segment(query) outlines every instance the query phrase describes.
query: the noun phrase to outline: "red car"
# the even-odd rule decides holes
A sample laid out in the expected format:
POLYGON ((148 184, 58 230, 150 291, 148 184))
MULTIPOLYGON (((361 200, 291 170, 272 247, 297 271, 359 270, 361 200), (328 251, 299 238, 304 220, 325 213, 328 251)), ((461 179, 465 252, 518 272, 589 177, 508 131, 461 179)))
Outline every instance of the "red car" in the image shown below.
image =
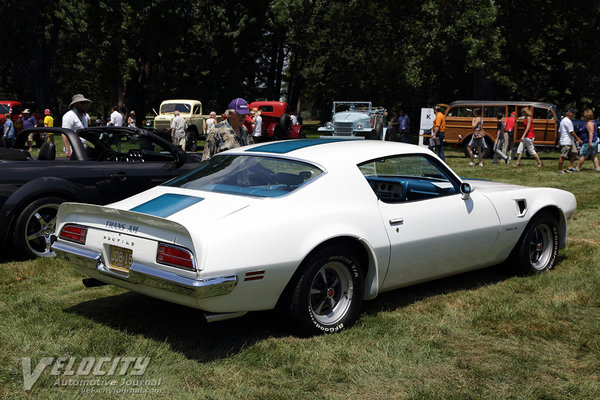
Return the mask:
MULTIPOLYGON (((256 108, 261 111, 262 123, 262 136, 268 140, 295 139, 304 137, 301 124, 293 124, 290 117, 289 107, 287 103, 279 101, 256 101, 249 104, 249 110, 256 108)), ((247 117, 245 125, 249 132, 253 131, 251 123, 247 117)))
MULTIPOLYGON (((5 122, 5 115, 10 113, 10 117, 14 124, 15 131, 15 135, 19 133, 23 129, 23 125, 20 119, 23 115, 22 116, 23 107, 21 103, 17 101, 9 100, 0 100, 0 129, 2 128, 5 122)), ((38 126, 43 127, 43 122, 44 116, 40 114, 32 114, 36 119, 38 123, 38 126)), ((41 146, 43 141, 40 138, 38 133, 34 137, 37 146, 41 146)))

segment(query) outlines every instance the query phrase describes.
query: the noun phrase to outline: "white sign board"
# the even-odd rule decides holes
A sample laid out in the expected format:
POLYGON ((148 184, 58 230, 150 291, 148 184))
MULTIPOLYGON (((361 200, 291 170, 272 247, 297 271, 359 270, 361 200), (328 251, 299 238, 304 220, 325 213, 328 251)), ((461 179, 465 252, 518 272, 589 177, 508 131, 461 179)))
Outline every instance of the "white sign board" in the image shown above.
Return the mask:
POLYGON ((433 127, 433 121, 435 117, 434 109, 432 108, 422 108, 421 111, 420 130, 425 130, 432 129, 433 127))

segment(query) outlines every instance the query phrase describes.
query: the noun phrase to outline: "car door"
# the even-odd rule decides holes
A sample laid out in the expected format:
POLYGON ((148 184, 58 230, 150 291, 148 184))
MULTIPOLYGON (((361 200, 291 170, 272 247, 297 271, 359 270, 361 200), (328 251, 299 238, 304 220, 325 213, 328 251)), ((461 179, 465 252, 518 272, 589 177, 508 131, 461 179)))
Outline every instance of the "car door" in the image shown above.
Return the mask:
POLYGON ((379 210, 389 238, 391 249, 389 267, 383 283, 383 289, 389 289, 469 270, 490 262, 490 255, 499 233, 499 219, 493 206, 487 198, 474 191, 466 201, 459 192, 460 181, 444 166, 431 156, 419 154, 399 156, 372 161, 361 166, 361 170, 377 194, 379 210))
POLYGON ((158 185, 192 168, 194 164, 187 164, 177 167, 175 163, 175 157, 172 149, 151 135, 124 130, 114 131, 107 131, 98 136, 96 140, 89 140, 88 151, 98 157, 97 161, 101 167, 108 183, 110 201, 117 201, 158 185))

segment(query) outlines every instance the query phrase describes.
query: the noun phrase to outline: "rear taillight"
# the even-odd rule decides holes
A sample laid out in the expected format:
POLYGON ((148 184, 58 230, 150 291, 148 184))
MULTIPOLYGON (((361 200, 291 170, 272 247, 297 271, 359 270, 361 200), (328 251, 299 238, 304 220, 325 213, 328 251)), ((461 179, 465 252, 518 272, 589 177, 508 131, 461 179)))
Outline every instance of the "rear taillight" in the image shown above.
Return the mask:
POLYGON ((65 240, 71 241, 82 244, 85 244, 87 232, 87 228, 85 227, 74 225, 65 225, 62 229, 58 237, 65 240))
POLYGON ((193 257, 192 253, 187 249, 162 243, 159 243, 157 253, 156 261, 158 263, 172 266, 189 270, 194 270, 193 257))

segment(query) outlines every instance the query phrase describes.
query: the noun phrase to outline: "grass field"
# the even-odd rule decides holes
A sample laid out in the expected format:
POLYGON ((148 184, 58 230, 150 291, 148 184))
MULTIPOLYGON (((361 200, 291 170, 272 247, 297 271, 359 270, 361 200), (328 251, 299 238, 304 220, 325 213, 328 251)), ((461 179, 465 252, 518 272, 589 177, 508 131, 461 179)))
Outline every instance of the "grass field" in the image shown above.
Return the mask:
POLYGON ((289 334, 273 312, 251 313, 239 319, 204 325, 198 312, 112 287, 84 288, 80 276, 67 265, 52 259, 17 262, 4 259, 0 267, 0 397, 12 399, 140 398, 139 394, 83 393, 80 386, 55 386, 58 380, 78 377, 52 374, 51 367, 46 368, 30 391, 24 391, 21 358, 32 358, 32 370, 43 357, 75 357, 78 363, 85 357, 151 357, 143 376, 111 377, 117 380, 116 389, 140 388, 159 391, 143 397, 223 399, 600 399, 600 176, 587 161, 583 172, 560 175, 556 173, 556 153, 542 153, 543 168, 538 169, 532 159, 525 159, 519 169, 488 161, 484 167, 470 167, 460 151, 449 149, 447 162, 462 176, 537 186, 552 186, 572 191, 577 196, 578 210, 569 227, 569 246, 560 252, 556 269, 540 276, 518 276, 505 264, 388 293, 366 303, 357 326, 340 334, 300 339, 289 334))

